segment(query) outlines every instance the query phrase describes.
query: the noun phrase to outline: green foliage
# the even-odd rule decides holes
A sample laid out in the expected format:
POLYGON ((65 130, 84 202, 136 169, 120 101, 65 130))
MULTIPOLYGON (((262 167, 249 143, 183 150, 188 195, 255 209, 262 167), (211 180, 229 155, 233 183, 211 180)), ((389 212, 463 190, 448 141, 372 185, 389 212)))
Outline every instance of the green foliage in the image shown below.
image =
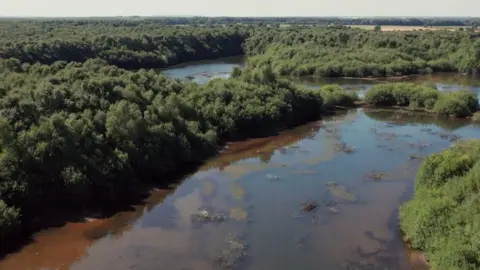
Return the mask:
POLYGON ((394 95, 394 85, 390 85, 386 84, 384 85, 378 85, 374 86, 366 92, 365 97, 364 99, 367 104, 369 104, 377 106, 392 106, 397 105, 397 101, 394 95))
POLYGON ((0 228, 13 232, 10 228, 15 224, 17 209, 22 213, 21 221, 27 223, 34 217, 60 203, 65 206, 82 207, 97 201, 110 202, 129 192, 129 188, 139 182, 161 179, 164 174, 181 170, 186 164, 199 163, 216 151, 218 144, 225 140, 268 134, 279 129, 294 126, 318 118, 322 110, 322 98, 313 91, 298 89, 291 83, 277 79, 267 65, 244 74, 240 73, 238 78, 213 80, 205 85, 200 85, 168 79, 153 70, 128 71, 108 64, 101 59, 89 59, 83 63, 72 63, 56 62, 51 65, 24 65, 18 71, 4 70, 0 75, 3 80, 0 102, 0 196, 5 203, 14 208, 4 207, 6 214, 0 220, 0 228))
POLYGON ((454 92, 442 93, 439 97, 438 101, 435 103, 434 110, 438 113, 443 115, 452 116, 463 117, 472 116, 478 109, 478 100, 477 96, 473 93, 468 91, 456 91, 454 92))
POLYGON ((478 110, 478 98, 474 93, 467 91, 441 92, 428 86, 417 85, 410 83, 388 83, 373 86, 365 95, 365 103, 376 106, 409 106, 413 108, 421 108, 435 112, 442 115, 457 117, 465 117, 470 116, 478 110))
POLYGON ((434 154, 425 159, 418 172, 415 184, 415 193, 412 199, 400 208, 400 221, 402 229, 413 247, 424 250, 430 263, 434 269, 480 269, 480 198, 478 194, 480 187, 480 141, 476 140, 469 141, 461 141, 440 153, 434 154))
POLYGON ((338 85, 323 85, 318 91, 318 92, 323 100, 324 107, 328 109, 332 109, 336 106, 353 106, 354 102, 358 100, 358 97, 356 93, 352 91, 347 91, 342 88, 338 85))
POLYGON ((471 33, 460 31, 370 31, 339 26, 333 27, 307 27, 301 26, 279 27, 236 25, 229 25, 218 27, 187 25, 181 27, 167 26, 164 21, 155 25, 155 20, 125 21, 7 21, 0 21, 0 59, 10 59, 3 63, 3 67, 17 72, 25 67, 26 63, 32 64, 36 63, 51 64, 57 61, 74 62, 84 62, 89 59, 101 58, 112 65, 128 69, 149 68, 162 68, 184 62, 245 54, 252 56, 248 61, 248 66, 252 67, 270 64, 273 72, 283 76, 303 76, 310 75, 330 77, 341 77, 394 76, 425 73, 457 71, 471 73, 478 72, 480 65, 480 41, 471 33))
POLYGON ((476 122, 480 122, 480 112, 475 112, 472 117, 472 121, 476 122))
POLYGON ((19 215, 19 211, 16 209, 12 207, 8 207, 3 200, 0 200, 0 241, 6 237, 8 237, 15 234, 19 229, 20 223, 19 215))
POLYGON ((235 27, 221 28, 187 27, 178 27, 161 26, 149 23, 136 22, 121 24, 116 24, 106 21, 94 23, 77 23, 68 21, 46 22, 26 22, 2 21, 0 25, 0 59, 18 59, 17 65, 12 61, 8 63, 9 66, 19 68, 20 63, 34 63, 51 64, 57 61, 76 62, 83 62, 89 59, 99 58, 105 60, 110 64, 129 69, 148 68, 161 68, 185 62, 244 54, 242 45, 247 33, 235 27))
POLYGON ((480 69, 480 42, 476 37, 465 32, 455 31, 371 31, 341 27, 289 27, 273 31, 257 32, 249 36, 245 42, 245 52, 250 55, 247 65, 252 67, 269 63, 275 73, 285 76, 351 77, 373 77, 396 76, 437 72, 459 72, 474 73, 480 69))

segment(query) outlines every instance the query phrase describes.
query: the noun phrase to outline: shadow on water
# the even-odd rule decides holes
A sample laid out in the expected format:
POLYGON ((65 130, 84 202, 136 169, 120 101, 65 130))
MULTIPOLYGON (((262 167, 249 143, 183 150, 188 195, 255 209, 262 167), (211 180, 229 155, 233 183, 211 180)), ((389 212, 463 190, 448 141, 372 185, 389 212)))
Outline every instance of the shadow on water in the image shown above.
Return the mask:
MULTIPOLYGON (((4 253, 3 261, 0 261, 0 269, 67 269, 75 261, 80 259, 89 246, 99 239, 111 237, 120 237, 132 228, 134 222, 145 215, 142 221, 142 227, 152 227, 168 229, 173 229, 175 224, 172 220, 178 219, 179 214, 171 204, 164 204, 159 208, 154 207, 160 204, 173 193, 178 197, 187 196, 192 193, 194 187, 179 189, 174 188, 188 177, 171 175, 167 177, 174 180, 169 186, 155 184, 147 185, 140 188, 135 192, 138 196, 125 198, 120 202, 102 207, 97 212, 84 215, 70 215, 66 214, 59 217, 58 212, 38 229, 44 228, 41 232, 17 242, 18 244, 14 249, 4 253), (164 221, 160 222, 151 219, 148 214, 155 208, 155 216, 161 216, 164 221)), ((278 149, 292 144, 311 133, 316 132, 319 127, 315 122, 298 128, 282 132, 277 136, 253 139, 243 142, 228 143, 222 153, 199 167, 193 167, 184 171, 182 175, 190 175, 194 172, 207 171, 212 168, 218 168, 220 171, 231 164, 248 158, 259 158, 268 164, 268 158, 278 149)), ((208 176, 201 178, 205 181, 204 194, 201 205, 213 205, 217 193, 216 186, 208 176)), ((241 208, 236 207, 231 210, 233 216, 242 219, 241 208)), ((238 199, 245 197, 241 188, 237 187, 235 192, 238 199)), ((252 170, 250 166, 245 166, 245 174, 252 170)))
POLYGON ((365 109, 365 114, 372 119, 383 122, 392 123, 396 125, 427 125, 432 124, 443 129, 447 131, 453 131, 458 129, 464 127, 471 125, 473 123, 468 119, 460 118, 452 120, 447 117, 424 113, 413 112, 409 111, 396 110, 380 109, 372 109, 368 108, 370 109, 365 109))
POLYGON ((30 225, 26 230, 26 235, 16 240, 14 245, 9 244, 9 250, 0 249, 0 269, 38 269, 44 267, 55 269, 62 269, 81 256, 86 248, 95 241, 109 235, 121 235, 124 231, 128 230, 131 223, 145 214, 151 211, 154 206, 162 203, 165 198, 174 191, 175 186, 181 182, 185 174, 190 174, 197 171, 198 165, 185 166, 183 174, 171 174, 167 176, 170 180, 169 184, 163 183, 144 183, 140 186, 135 187, 131 193, 120 199, 82 212, 77 209, 67 209, 60 206, 54 209, 50 209, 50 214, 42 215, 42 222, 30 225), (19 266, 10 266, 8 259, 12 256, 16 257, 13 264, 19 266), (39 232, 34 234, 28 234, 29 230, 39 232))
MULTIPOLYGON (((412 270, 428 270, 428 266, 424 265, 419 265, 419 263, 412 261, 411 255, 412 251, 406 244, 401 241, 402 234, 398 227, 398 216, 399 212, 398 208, 395 208, 387 220, 387 226, 392 233, 394 239, 378 237, 373 230, 364 230, 364 236, 368 239, 376 244, 379 248, 373 251, 364 251, 361 246, 357 246, 355 250, 358 260, 345 260, 345 269, 356 269, 360 270, 367 269, 405 269, 408 264, 412 267, 412 270)), ((409 182, 405 190, 398 198, 398 204, 401 204, 407 201, 411 196, 413 192, 413 182, 409 182)))

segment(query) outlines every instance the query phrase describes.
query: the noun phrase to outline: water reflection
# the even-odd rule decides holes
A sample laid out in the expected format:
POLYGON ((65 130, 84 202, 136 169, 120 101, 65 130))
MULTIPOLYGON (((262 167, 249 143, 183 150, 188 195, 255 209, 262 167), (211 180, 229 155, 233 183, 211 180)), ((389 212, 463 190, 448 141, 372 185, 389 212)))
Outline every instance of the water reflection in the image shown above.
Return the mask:
MULTIPOLYGON (((314 89, 327 84, 340 84, 344 89, 357 92, 360 98, 363 98, 367 90, 376 84, 390 82, 408 82, 431 85, 441 91, 455 91, 460 89, 464 89, 476 92, 480 98, 480 77, 475 77, 454 73, 437 73, 428 75, 418 75, 388 78, 333 78, 311 77, 289 77, 288 79, 297 84, 314 89)), ((243 67, 245 63, 245 57, 231 57, 214 60, 209 60, 182 64, 162 71, 161 72, 167 76, 179 79, 187 79, 200 84, 204 84, 213 78, 228 78, 234 67, 243 67)))
POLYGON ((178 79, 188 79, 194 82, 201 84, 205 84, 209 80, 213 78, 228 78, 230 74, 234 67, 239 67, 243 66, 244 61, 244 57, 229 57, 215 60, 208 60, 195 62, 191 62, 175 66, 161 71, 166 76, 178 79))
POLYGON ((360 98, 364 97, 366 91, 376 84, 392 82, 409 82, 419 84, 425 84, 430 85, 441 91, 455 91, 463 89, 471 91, 475 93, 480 97, 480 77, 475 77, 452 73, 436 73, 438 74, 409 76, 394 78, 381 78, 373 79, 351 78, 330 78, 308 77, 300 77, 302 78, 294 77, 289 79, 296 83, 312 89, 316 89, 323 85, 330 84, 339 84, 346 90, 357 92, 360 98))
POLYGON ((155 190, 145 204, 106 220, 95 220, 89 223, 73 224, 38 234, 34 243, 0 261, 0 269, 174 269, 221 269, 227 267, 252 270, 282 269, 412 269, 410 255, 415 254, 406 249, 397 229, 397 206, 411 195, 412 181, 422 157, 446 147, 452 143, 453 134, 458 138, 479 138, 480 129, 467 122, 436 117, 431 115, 396 111, 358 109, 270 137, 228 144, 219 156, 211 160, 190 176, 170 194, 155 190), (356 148, 354 152, 339 151, 339 141, 356 148), (194 219, 199 214, 209 217, 220 215, 221 219, 194 219), (304 211, 307 202, 316 206, 304 211), (373 178, 374 173, 383 177, 373 178))

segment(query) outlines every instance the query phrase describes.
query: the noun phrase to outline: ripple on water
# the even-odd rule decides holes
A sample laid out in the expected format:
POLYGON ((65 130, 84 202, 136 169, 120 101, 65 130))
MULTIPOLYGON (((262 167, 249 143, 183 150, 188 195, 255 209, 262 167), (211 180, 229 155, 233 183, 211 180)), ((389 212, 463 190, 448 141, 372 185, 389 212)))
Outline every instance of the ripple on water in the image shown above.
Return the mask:
POLYGON ((414 155, 422 157, 451 145, 451 140, 440 136, 442 132, 464 138, 480 138, 480 128, 468 124, 450 123, 426 115, 401 114, 397 112, 354 110, 343 116, 339 116, 283 133, 279 136, 230 144, 224 153, 208 162, 170 193, 159 191, 147 199, 145 205, 136 206, 109 219, 100 219, 87 223, 70 223, 62 227, 37 234, 32 244, 0 261, 0 269, 106 269, 211 269, 237 266, 247 270, 333 269, 412 269, 410 261, 418 260, 418 256, 406 249, 398 231, 397 206, 411 195, 413 178, 422 158, 410 158, 414 155), (221 222, 205 222, 198 225, 190 218, 202 208, 228 217, 221 222), (348 154, 336 151, 335 145, 340 141, 356 147, 356 151, 348 154), (300 211, 304 203, 313 203, 316 207, 308 211, 300 211), (386 178, 385 181, 366 181, 364 174, 375 178, 386 178), (278 176, 278 180, 270 181, 266 175, 278 176), (233 234, 242 236, 241 241, 230 238, 233 234), (269 153, 268 161, 261 157, 261 153, 269 153), (288 155, 283 154, 278 149, 288 149, 288 155), (299 219, 291 218, 298 213, 299 219))

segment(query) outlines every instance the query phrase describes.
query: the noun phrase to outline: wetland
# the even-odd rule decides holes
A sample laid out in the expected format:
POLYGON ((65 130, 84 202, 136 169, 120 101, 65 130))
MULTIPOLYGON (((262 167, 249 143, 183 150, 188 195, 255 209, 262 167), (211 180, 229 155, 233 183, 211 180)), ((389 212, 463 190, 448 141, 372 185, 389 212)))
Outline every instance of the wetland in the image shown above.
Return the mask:
POLYGON ((411 196, 414 176, 420 163, 420 159, 410 159, 411 155, 422 157, 448 147, 451 142, 440 134, 454 135, 463 138, 480 138, 480 127, 467 123, 461 124, 448 119, 439 120, 430 115, 421 115, 380 110, 356 109, 284 132, 277 136, 227 144, 223 152, 185 178, 179 186, 169 191, 153 190, 143 204, 134 206, 131 211, 121 212, 108 219, 99 219, 84 223, 71 223, 59 228, 53 228, 35 235, 33 242, 0 262, 0 269, 155 269, 161 266, 170 269, 319 269, 412 269, 415 258, 404 243, 398 229, 397 207, 411 196), (356 152, 348 153, 335 150, 339 140, 356 147, 356 152), (377 181, 371 181, 372 170, 382 177, 377 181), (379 137, 375 134, 392 134, 379 137), (416 146, 429 143, 424 147, 416 146))
MULTIPOLYGON (((398 206, 412 195, 414 176, 423 157, 448 147, 454 138, 480 138, 480 127, 467 120, 451 119, 419 113, 363 108, 356 108, 283 132, 278 135, 226 144, 218 155, 184 178, 178 186, 170 190, 153 189, 144 202, 132 206, 131 210, 120 212, 107 219, 94 219, 87 222, 71 222, 61 227, 43 231, 35 235, 32 242, 15 253, 8 254, 0 263, 0 269, 156 269, 160 266, 170 269, 319 269, 422 269, 418 253, 406 247, 398 228, 398 206), (348 147, 355 151, 344 151, 348 147)), ((197 65, 192 70, 182 66, 177 74, 174 68, 165 73, 186 76, 203 69, 197 65)), ((443 80, 434 77, 437 84, 455 86, 448 78, 443 80)), ((371 84, 350 81, 353 85, 367 89, 371 84)), ((472 83, 471 88, 478 91, 476 84, 472 83)), ((225 70, 222 62, 217 68, 225 70)), ((211 70, 214 63, 207 66, 211 70)))
POLYGON ((479 40, 473 29, 452 31, 370 31, 340 26, 326 27, 294 26, 285 28, 260 25, 244 26, 161 26, 151 22, 104 21, 94 22, 51 21, 29 22, 0 21, 0 66, 0 269, 293 269, 424 269, 428 258, 432 264, 478 269, 477 250, 467 248, 476 237, 473 229, 475 193, 467 195, 463 185, 475 192, 478 157, 471 148, 466 156, 461 153, 471 145, 479 148, 478 141, 445 151, 459 140, 480 138, 478 109, 479 81, 479 40), (467 236, 449 226, 449 235, 464 235, 438 254, 429 254, 430 242, 442 247, 442 226, 433 237, 418 237, 417 231, 429 231, 430 221, 446 218, 427 207, 426 215, 417 214, 422 210, 422 193, 429 195, 429 205, 457 210, 456 223, 467 222, 467 236), (412 245, 426 252, 409 249, 399 229, 407 233, 412 245), (444 166, 437 171, 426 169, 423 161, 444 166), (423 192, 414 181, 421 165, 423 192), (428 193, 431 184, 445 199, 439 205, 435 192, 428 193), (458 170, 444 162, 452 155, 458 170), (462 176, 462 185, 445 181, 462 176), (413 222, 421 215, 423 224, 413 222), (378 108, 392 105, 396 110, 378 108), (50 218, 61 220, 50 225, 50 218), (450 178, 436 177, 450 173, 450 178))

